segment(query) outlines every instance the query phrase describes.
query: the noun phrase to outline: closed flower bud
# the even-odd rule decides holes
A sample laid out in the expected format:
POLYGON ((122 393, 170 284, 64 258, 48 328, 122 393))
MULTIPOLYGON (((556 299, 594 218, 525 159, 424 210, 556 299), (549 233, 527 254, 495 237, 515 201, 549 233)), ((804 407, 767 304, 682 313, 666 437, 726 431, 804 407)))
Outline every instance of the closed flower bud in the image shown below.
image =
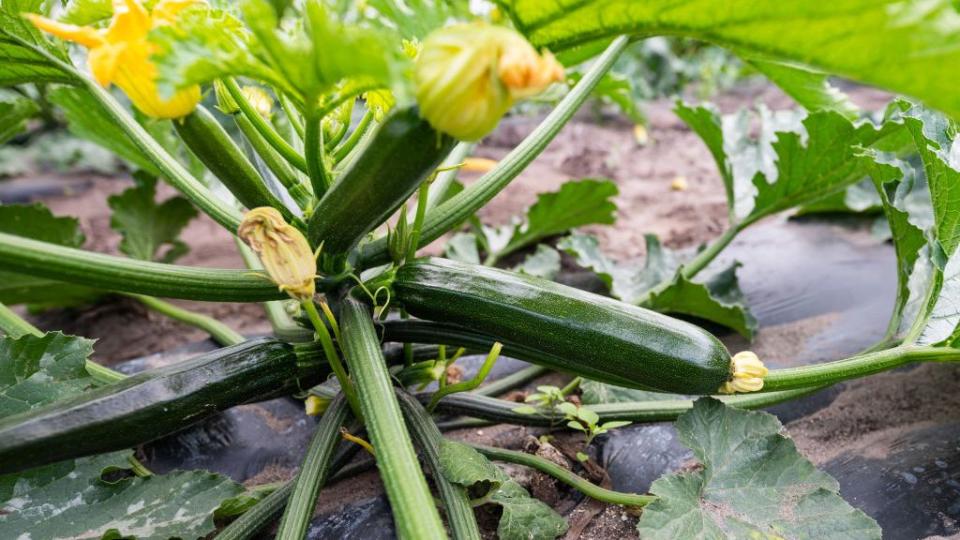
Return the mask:
POLYGON ((720 393, 726 394, 755 392, 762 389, 764 382, 763 378, 768 374, 768 370, 754 352, 744 351, 734 355, 731 361, 731 379, 721 387, 720 393))
POLYGON ((423 116, 437 129, 463 140, 478 140, 490 132, 516 100, 540 93, 552 83, 563 80, 563 68, 548 51, 540 55, 521 35, 510 29, 478 22, 451 26, 433 32, 425 39, 416 63, 417 99, 423 116))
POLYGON ((202 0, 159 0, 149 12, 139 0, 112 0, 113 15, 108 27, 104 29, 66 24, 37 15, 28 15, 29 20, 39 29, 66 40, 77 43, 89 49, 87 61, 93 77, 104 87, 112 83, 121 88, 136 108, 148 116, 158 118, 180 118, 192 112, 201 98, 199 86, 191 86, 181 90, 168 97, 160 96, 157 85, 157 68, 150 58, 155 48, 148 40, 149 31, 157 27, 176 24, 177 15, 185 8, 202 2, 202 0))
POLYGON ((269 207, 259 207, 247 212, 238 230, 238 236, 258 254, 265 269, 272 280, 279 286, 280 290, 286 292, 293 298, 301 301, 311 299, 315 293, 316 259, 304 235, 296 228, 288 224, 276 209, 269 207))

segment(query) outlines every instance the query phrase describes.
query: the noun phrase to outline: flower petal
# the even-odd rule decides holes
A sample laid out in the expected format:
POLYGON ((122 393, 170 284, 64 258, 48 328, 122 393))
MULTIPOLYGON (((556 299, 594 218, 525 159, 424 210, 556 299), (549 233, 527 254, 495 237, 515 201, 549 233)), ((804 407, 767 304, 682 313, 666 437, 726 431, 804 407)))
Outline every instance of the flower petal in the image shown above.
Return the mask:
POLYGON ((32 24, 41 31, 46 32, 58 37, 84 46, 90 48, 95 48, 105 43, 105 39, 97 29, 87 26, 79 26, 63 23, 34 14, 27 14, 25 15, 32 24))

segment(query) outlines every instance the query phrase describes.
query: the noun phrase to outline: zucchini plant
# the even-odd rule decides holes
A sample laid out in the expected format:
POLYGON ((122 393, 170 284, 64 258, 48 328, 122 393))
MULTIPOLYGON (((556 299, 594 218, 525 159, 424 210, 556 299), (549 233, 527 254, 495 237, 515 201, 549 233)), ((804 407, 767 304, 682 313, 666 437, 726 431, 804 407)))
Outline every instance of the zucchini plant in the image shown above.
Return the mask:
POLYGON ((137 169, 137 186, 109 200, 122 256, 85 251, 75 218, 56 217, 42 206, 0 205, 0 454, 0 538, 152 538, 251 538, 278 519, 282 538, 303 538, 317 499, 348 453, 335 450, 344 424, 375 459, 400 538, 480 538, 473 507, 498 507, 500 538, 556 538, 568 529, 567 521, 492 463, 497 460, 532 467, 595 499, 641 511, 637 529, 646 538, 880 538, 876 522, 841 499, 836 482, 802 457, 772 415, 748 410, 804 396, 831 385, 913 363, 960 361, 960 222, 957 130, 960 16, 953 1, 835 1, 828 4, 721 2, 503 0, 481 17, 462 2, 370 0, 365 3, 172 0, 0 1, 0 86, 12 88, 0 104, 0 140, 10 139, 38 109, 62 116, 73 132, 106 148, 137 169), (694 254, 669 253, 648 237, 646 267, 637 271, 601 254, 595 238, 573 232, 556 245, 604 280, 614 298, 553 283, 560 254, 542 246, 514 269, 494 268, 508 257, 582 225, 613 223, 613 183, 590 178, 540 197, 523 223, 496 230, 480 226, 473 216, 525 170, 604 81, 629 43, 660 34, 699 39, 730 50, 792 97, 801 109, 782 119, 760 109, 761 137, 750 137, 748 116, 722 118, 712 106, 678 102, 676 112, 703 140, 717 164, 730 209, 727 232, 694 254), (856 356, 803 367, 771 370, 751 351, 729 351, 711 332, 669 314, 697 315, 751 336, 756 324, 735 293, 735 266, 710 274, 709 264, 743 229, 776 213, 835 199, 851 186, 874 185, 898 255, 898 297, 885 339, 856 356), (256 492, 203 470, 154 475, 130 451, 234 405, 279 396, 306 396, 306 412, 323 415, 296 480, 256 492), (703 468, 659 479, 647 494, 613 492, 538 456, 452 441, 441 434, 440 416, 584 431, 588 445, 597 434, 632 423, 672 420, 703 468), (180 364, 127 377, 95 362, 90 340, 35 329, 12 305, 46 306, 83 303, 111 292, 208 331, 224 348, 180 364), (466 188, 454 181, 473 149, 517 103, 548 91, 562 96, 534 130, 466 188), (576 406, 565 401, 576 384, 520 407, 497 395, 554 369, 581 380, 676 396, 576 406), (178 235, 198 211, 230 232, 249 268, 201 268, 175 264, 187 248, 178 235), (249 340, 211 319, 159 299, 262 303, 275 335, 249 340), (883 111, 860 111, 828 82, 832 74, 903 93, 883 111), (503 381, 481 385, 501 353, 533 366, 503 381), (477 377, 458 382, 454 362, 466 352, 488 355, 477 377), (422 247, 453 233, 447 259, 423 257, 422 247), (157 180, 180 194, 157 204, 157 180), (756 501, 776 501, 776 513, 756 501))

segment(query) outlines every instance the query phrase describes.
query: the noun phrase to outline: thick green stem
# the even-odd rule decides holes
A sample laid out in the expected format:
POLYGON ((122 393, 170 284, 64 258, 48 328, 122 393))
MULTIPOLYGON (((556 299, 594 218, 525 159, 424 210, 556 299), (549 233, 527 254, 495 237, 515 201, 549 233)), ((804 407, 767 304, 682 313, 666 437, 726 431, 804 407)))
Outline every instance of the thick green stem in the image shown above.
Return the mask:
POLYGON ((274 88, 274 93, 277 97, 281 107, 285 114, 288 121, 301 141, 303 139, 305 130, 302 117, 297 109, 288 97, 278 89, 274 88))
MULTIPOLYGON (((444 397, 437 406, 437 413, 459 415, 502 423, 533 426, 561 426, 567 421, 564 414, 554 409, 545 409, 529 414, 515 411, 522 404, 470 393, 461 393, 444 397)), ((671 421, 692 408, 694 400, 680 399, 590 405, 590 409, 598 414, 601 422, 616 420, 630 421, 636 423, 671 421)), ((719 396, 718 399, 729 405, 746 409, 757 409, 798 398, 822 389, 822 386, 775 392, 746 394, 731 396, 719 396)), ((418 394, 417 398, 424 402, 429 401, 431 394, 418 394)))
POLYGON ((263 161, 279 182, 287 191, 302 210, 307 210, 311 206, 312 195, 306 184, 300 180, 300 173, 293 168, 274 148, 270 146, 245 115, 238 114, 234 116, 236 124, 253 150, 263 161))
POLYGON ((320 316, 312 299, 303 301, 302 305, 315 329, 317 337, 320 341, 327 359, 339 382, 342 390, 346 396, 356 418, 364 418, 354 386, 345 369, 335 348, 329 331, 320 316))
POLYGON ((109 115, 111 120, 127 137, 157 168, 168 183, 180 192, 201 210, 232 233, 236 231, 242 218, 238 210, 215 196, 210 190, 194 177, 172 156, 115 100, 111 94, 98 83, 87 76, 82 79, 88 91, 98 100, 109 115))
POLYGON ((222 82, 233 99, 247 118, 266 141, 285 159, 292 165, 303 172, 307 172, 307 165, 303 156, 295 149, 256 111, 243 94, 242 90, 233 78, 225 78, 222 82))
POLYGON ((154 297, 136 294, 127 294, 149 308, 168 317, 198 328, 210 334, 213 339, 223 346, 235 345, 245 341, 244 337, 226 325, 211 317, 184 309, 154 297))
POLYGON ((360 393, 362 410, 369 435, 376 452, 377 463, 392 510, 398 535, 400 539, 421 540, 446 538, 446 534, 420 466, 409 435, 406 429, 394 389, 385 363, 371 315, 365 305, 349 297, 343 301, 340 314, 344 341, 342 345, 347 361, 360 393))
POLYGON ((240 270, 188 267, 129 259, 61 246, 0 232, 0 268, 36 276, 83 285, 108 291, 134 293, 161 297, 211 301, 248 302, 279 299, 285 297, 265 275, 240 270))
POLYGON ((658 498, 653 496, 613 491, 596 485, 544 458, 526 453, 504 449, 468 443, 472 447, 488 458, 494 460, 517 464, 529 467, 549 475, 574 488, 590 498, 607 503, 635 507, 643 507, 658 498))
POLYGON ((306 158, 307 171, 316 198, 320 200, 332 184, 332 180, 324 162, 325 155, 323 138, 322 119, 309 114, 306 120, 306 132, 304 142, 304 151, 306 158))
POLYGON ((275 538, 279 540, 300 540, 304 538, 321 488, 329 477, 329 466, 335 448, 340 438, 340 430, 348 416, 348 404, 341 393, 330 404, 319 423, 309 445, 301 468, 297 475, 285 512, 281 521, 275 538))
POLYGON ((473 393, 486 396, 497 396, 514 389, 550 372, 550 369, 540 366, 532 365, 500 379, 496 380, 477 389, 473 393))
POLYGON ((18 338, 27 335, 32 335, 38 337, 42 337, 43 333, 30 323, 20 317, 4 304, 0 303, 0 330, 8 336, 14 338, 18 338))
POLYGON ((925 347, 906 345, 890 349, 868 353, 837 361, 776 370, 771 370, 764 379, 764 392, 769 392, 809 387, 829 385, 846 380, 875 374, 915 362, 949 362, 960 361, 960 349, 941 347, 925 347))
MULTIPOLYGON (((428 244, 454 227, 462 223, 488 202, 524 170, 548 145, 591 93, 630 41, 625 37, 617 37, 585 73, 583 77, 539 126, 511 152, 501 160, 495 168, 472 184, 465 190, 434 209, 428 214, 419 248, 428 244)), ((376 266, 390 261, 386 238, 382 237, 367 245, 362 253, 366 266, 376 266)))
POLYGON ((356 127, 342 144, 334 149, 332 156, 335 163, 339 163, 344 158, 355 148, 371 125, 375 116, 372 110, 367 110, 356 127))
POLYGON ((409 430, 427 466, 430 470, 435 484, 442 500, 449 527, 454 540, 480 540, 480 532, 467 491, 463 487, 449 482, 443 474, 440 459, 440 447, 442 435, 430 415, 414 397, 402 391, 398 391, 398 398, 409 430))
POLYGON ((478 387, 483 381, 489 373, 499 356, 502 349, 502 344, 498 342, 494 343, 478 373, 472 379, 445 386, 441 385, 440 389, 436 391, 427 408, 431 412, 436 406, 437 402, 445 396, 456 393, 471 391, 478 387))
POLYGON ((453 148, 448 156, 438 169, 440 171, 431 183, 426 207, 428 211, 434 208, 447 198, 447 194, 457 177, 459 171, 459 167, 475 148, 475 143, 460 142, 453 148))

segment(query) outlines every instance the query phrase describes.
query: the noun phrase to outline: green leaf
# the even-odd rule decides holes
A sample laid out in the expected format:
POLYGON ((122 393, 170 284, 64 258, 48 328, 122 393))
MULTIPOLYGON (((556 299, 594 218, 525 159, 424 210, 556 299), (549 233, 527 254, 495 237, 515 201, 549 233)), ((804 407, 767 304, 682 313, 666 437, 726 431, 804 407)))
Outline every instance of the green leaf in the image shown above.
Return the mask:
POLYGON ((135 177, 137 185, 107 199, 112 212, 111 227, 123 236, 119 249, 132 258, 150 261, 157 260, 168 263, 177 259, 189 250, 188 246, 179 239, 180 233, 198 213, 187 199, 178 196, 170 198, 159 204, 155 203, 156 179, 139 173, 135 177), (169 248, 164 254, 160 255, 159 250, 168 244, 169 248))
POLYGON ((87 26, 102 22, 111 18, 113 13, 112 0, 72 0, 67 3, 62 16, 60 20, 65 23, 81 26, 87 26))
POLYGON ((740 264, 735 262, 719 272, 702 274, 696 282, 686 278, 681 273, 682 267, 691 254, 665 250, 655 235, 646 235, 647 256, 643 268, 639 269, 617 264, 601 253, 596 238, 586 235, 575 234, 562 239, 557 246, 575 256, 578 264, 594 271, 609 287, 612 295, 627 303, 638 304, 663 312, 683 314, 702 318, 728 327, 750 339, 756 330, 756 321, 744 302, 745 300, 735 273, 740 264))
POLYGON ((474 449, 462 443, 443 438, 440 445, 439 457, 441 472, 447 480, 470 490, 472 495, 482 498, 511 479, 486 458, 474 449))
POLYGON ((568 527, 566 521, 548 506, 536 499, 531 497, 527 491, 476 450, 462 443, 442 438, 440 446, 440 460, 441 472, 447 480, 470 490, 472 496, 482 498, 489 496, 490 501, 501 506, 503 511, 498 528, 498 537, 502 540, 551 540, 564 533, 568 527))
POLYGON ((651 485, 651 492, 660 498, 645 507, 638 524, 639 535, 646 540, 682 538, 756 538, 879 539, 882 533, 874 520, 842 499, 838 493, 839 485, 832 477, 818 470, 798 452, 792 440, 781 434, 782 424, 769 413, 744 411, 729 407, 712 398, 703 398, 696 401, 692 410, 680 416, 675 424, 681 441, 692 450, 703 468, 694 472, 675 473, 660 478, 651 485))
POLYGON ((801 66, 772 61, 753 59, 749 63, 762 73, 789 95, 801 106, 810 111, 835 111, 850 120, 856 120, 859 115, 859 108, 850 101, 849 97, 830 84, 828 74, 811 70, 801 66))
POLYGON ((480 264, 481 261, 478 249, 478 243, 476 235, 472 233, 457 233, 445 244, 445 257, 454 260, 474 264, 480 264))
MULTIPOLYGON (((635 124, 646 124, 647 120, 635 96, 637 92, 633 79, 622 74, 613 72, 609 72, 596 84, 591 96, 602 101, 600 102, 615 104, 621 112, 635 124)), ((570 84, 576 84, 583 75, 579 72, 570 72, 567 77, 570 84)))
POLYGON ((827 213, 871 214, 882 211, 883 204, 871 180, 869 178, 850 186, 845 190, 810 204, 804 206, 798 209, 795 215, 799 216, 812 214, 827 213))
POLYGON ((944 259, 952 256, 960 242, 960 143, 957 138, 957 126, 943 116, 924 108, 915 106, 903 112, 903 122, 913 137, 918 151, 922 159, 933 206, 935 222, 934 234, 944 259))
POLYGON ((93 353, 93 341, 84 338, 67 336, 58 331, 41 337, 26 335, 19 338, 0 337, 0 418, 25 411, 81 392, 95 384, 86 370, 85 361, 93 353))
POLYGON ((1 0, 0 5, 0 71, 0 87, 32 82, 71 83, 77 81, 77 76, 69 62, 69 58, 64 47, 46 39, 23 15, 27 13, 47 14, 48 3, 41 0, 1 0))
POLYGON ((960 115, 960 96, 954 90, 953 81, 960 79, 960 16, 951 0, 935 0, 928 2, 892 0, 839 0, 832 2, 756 2, 740 1, 720 9, 711 0, 694 0, 679 4, 666 0, 638 2, 631 0, 582 0, 574 2, 558 2, 554 0, 502 0, 501 4, 519 30, 525 33, 536 47, 546 47, 555 52, 621 34, 634 34, 640 36, 668 35, 690 37, 728 47, 746 56, 805 64, 813 68, 917 97, 952 115, 960 115))
POLYGON ((0 476, 0 537, 15 539, 28 530, 31 538, 111 539, 132 538, 143 540, 167 540, 171 538, 201 538, 215 531, 213 516, 221 502, 242 492, 243 488, 226 477, 204 471, 178 471, 167 474, 144 477, 127 477, 115 482, 108 482, 102 479, 103 472, 129 468, 128 460, 133 451, 122 451, 58 463, 17 474, 0 476))
POLYGON ((690 315, 708 320, 730 328, 751 340, 757 327, 757 321, 746 306, 744 296, 739 286, 736 271, 740 264, 735 262, 724 270, 713 275, 704 283, 696 283, 684 277, 679 272, 667 288, 661 292, 653 294, 645 305, 658 311, 690 315))
POLYGON ((614 224, 616 217, 616 206, 612 200, 618 193, 617 184, 608 180, 586 179, 582 180, 565 182, 558 191, 538 195, 537 201, 527 210, 525 219, 522 225, 517 227, 507 246, 502 250, 503 254, 511 252, 549 237, 563 233, 578 227, 594 224, 614 224))
MULTIPOLYGON (((70 247, 79 247, 86 241, 77 220, 71 217, 56 217, 40 203, 30 205, 0 205, 0 232, 11 234, 70 247)), ((10 305, 25 303, 48 305, 72 305, 86 302, 99 295, 96 290, 80 286, 68 284, 24 274, 0 271, 0 302, 10 305)))
POLYGON ((0 90, 0 144, 7 142, 26 128, 26 121, 34 116, 40 110, 34 101, 14 92, 2 90, 0 90))
POLYGON ((155 175, 159 174, 153 162, 147 158, 133 142, 111 122, 101 102, 85 90, 80 88, 60 87, 51 91, 48 96, 51 102, 59 106, 65 112, 70 132, 78 138, 90 141, 108 150, 136 167, 155 175))
POLYGON ((561 261, 560 254, 553 248, 543 244, 538 244, 536 250, 532 253, 526 256, 523 262, 512 269, 514 271, 533 276, 552 280, 559 274, 561 267, 561 261))
POLYGON ((526 490, 515 481, 511 480, 500 487, 492 497, 492 501, 500 505, 503 510, 497 530, 497 537, 501 540, 552 540, 564 534, 569 527, 565 519, 544 503, 530 496, 526 490))

